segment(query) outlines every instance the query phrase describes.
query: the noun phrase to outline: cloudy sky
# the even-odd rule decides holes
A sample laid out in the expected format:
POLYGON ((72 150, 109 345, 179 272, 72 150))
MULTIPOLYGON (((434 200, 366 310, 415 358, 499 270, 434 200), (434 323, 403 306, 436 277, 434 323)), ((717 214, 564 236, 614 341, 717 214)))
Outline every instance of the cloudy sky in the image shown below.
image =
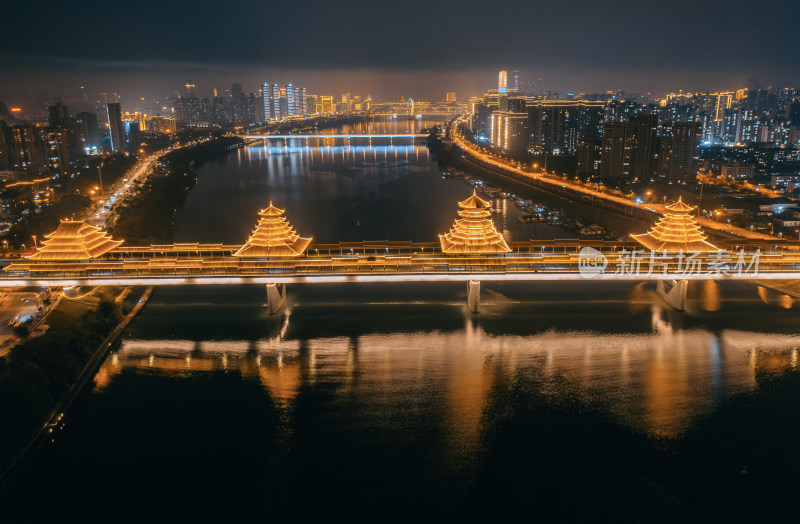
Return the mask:
POLYGON ((560 92, 601 92, 609 89, 658 94, 675 90, 718 90, 744 87, 749 79, 756 78, 761 85, 800 86, 800 51, 796 27, 800 14, 800 2, 793 0, 729 1, 679 0, 654 2, 647 0, 578 1, 574 0, 481 2, 440 0, 383 2, 358 0, 282 2, 85 1, 78 3, 5 0, 0 8, 5 33, 0 51, 0 100, 17 105, 42 95, 75 97, 83 85, 93 91, 116 91, 129 100, 148 94, 169 95, 190 79, 202 95, 240 81, 246 91, 255 91, 263 81, 300 84, 319 94, 368 91, 385 99, 406 96, 420 98, 452 90, 468 96, 494 84, 498 68, 519 69, 522 81, 541 78, 544 88, 560 92))

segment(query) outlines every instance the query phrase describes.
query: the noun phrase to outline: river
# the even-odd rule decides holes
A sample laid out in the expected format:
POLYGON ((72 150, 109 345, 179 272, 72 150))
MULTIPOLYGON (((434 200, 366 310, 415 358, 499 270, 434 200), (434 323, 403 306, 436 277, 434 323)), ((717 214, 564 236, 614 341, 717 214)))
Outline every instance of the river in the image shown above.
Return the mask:
MULTIPOLYGON (((67 416, 66 425, 9 488, 4 503, 19 509, 35 503, 43 495, 68 516, 94 506, 138 513, 203 508, 264 516, 277 509, 343 511, 353 503, 359 508, 464 508, 472 495, 497 496, 488 488, 508 424, 531 417, 513 435, 532 444, 524 452, 541 470, 507 474, 514 479, 566 470, 586 440, 613 441, 597 427, 660 446, 673 446, 718 415, 720 408, 759 391, 761 379, 797 369, 800 316, 793 298, 747 283, 691 283, 687 312, 674 312, 657 298, 652 284, 602 282, 484 283, 481 314, 467 310, 465 285, 452 283, 289 286, 286 305, 277 316, 267 315, 265 289, 255 286, 159 287, 67 416), (554 469, 547 456, 564 456, 554 469)), ((419 138, 275 141, 254 144, 198 166, 199 179, 177 216, 176 241, 243 243, 269 200, 283 209, 299 233, 320 242, 383 240, 434 241, 452 225, 459 201, 473 192, 463 180, 444 178, 419 138)), ((639 467, 625 453, 606 448, 592 452, 603 465, 595 474, 612 504, 623 471, 642 480, 631 496, 681 513, 693 504, 669 484, 670 476, 639 467)), ((524 224, 513 198, 492 198, 495 222, 509 240, 574 236, 571 232, 544 223, 524 224)), ((389 120, 336 132, 418 132, 434 122, 389 120)), ((539 495, 528 493, 540 508, 569 506, 544 494, 555 485, 570 493, 582 486, 571 477, 556 480, 539 495)))

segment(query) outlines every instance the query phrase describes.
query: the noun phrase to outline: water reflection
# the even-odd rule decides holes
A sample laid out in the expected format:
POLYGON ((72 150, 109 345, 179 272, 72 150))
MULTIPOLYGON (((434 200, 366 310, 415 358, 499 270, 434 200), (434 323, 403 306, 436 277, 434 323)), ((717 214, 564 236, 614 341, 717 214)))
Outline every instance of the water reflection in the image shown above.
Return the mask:
POLYGON ((725 329, 718 335, 702 329, 673 330, 666 311, 653 304, 651 333, 606 334, 578 331, 541 333, 530 336, 492 335, 468 322, 464 329, 455 332, 367 333, 352 337, 317 338, 303 341, 282 339, 207 341, 128 339, 102 366, 95 380, 97 392, 106 388, 116 375, 133 370, 182 376, 198 372, 236 371, 245 377, 257 378, 269 395, 288 407, 305 386, 323 384, 334 389, 339 396, 369 403, 383 398, 418 397, 431 390, 442 390, 447 416, 448 435, 453 444, 463 448, 477 445, 479 425, 494 378, 512 379, 520 371, 537 371, 548 377, 560 376, 581 387, 586 393, 605 399, 612 411, 629 424, 653 434, 673 437, 686 429, 695 417, 705 414, 724 397, 754 388, 756 372, 775 372, 796 366, 800 336, 757 333, 725 329))

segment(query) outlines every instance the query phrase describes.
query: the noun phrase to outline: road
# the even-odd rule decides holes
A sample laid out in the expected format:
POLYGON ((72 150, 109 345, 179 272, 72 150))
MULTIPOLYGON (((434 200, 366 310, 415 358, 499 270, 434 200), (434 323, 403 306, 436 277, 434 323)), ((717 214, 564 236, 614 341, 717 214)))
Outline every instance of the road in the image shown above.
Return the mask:
MULTIPOLYGON (((587 187, 582 184, 552 176, 542 171, 531 172, 514 163, 506 161, 471 143, 458 133, 456 125, 453 125, 450 130, 450 136, 456 146, 468 153, 473 157, 485 163, 543 183, 550 184, 555 187, 568 188, 572 191, 581 193, 631 208, 638 208, 647 209, 663 215, 666 206, 662 204, 640 204, 627 198, 587 187)), ((725 223, 718 222, 700 217, 694 217, 701 226, 724 234, 747 239, 759 240, 776 239, 776 237, 752 231, 725 223)))
POLYGON ((87 210, 86 217, 87 222, 98 227, 104 228, 108 220, 113 213, 113 208, 128 197, 133 189, 135 183, 146 178, 152 171, 158 156, 162 153, 156 153, 139 163, 124 177, 112 188, 110 193, 106 194, 98 203, 87 210))

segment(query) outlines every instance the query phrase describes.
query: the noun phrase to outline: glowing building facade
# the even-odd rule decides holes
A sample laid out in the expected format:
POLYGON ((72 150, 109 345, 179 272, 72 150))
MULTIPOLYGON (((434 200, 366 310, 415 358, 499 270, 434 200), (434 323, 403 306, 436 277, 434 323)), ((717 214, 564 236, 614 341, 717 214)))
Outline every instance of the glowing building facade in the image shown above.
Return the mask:
POLYGON ((719 250, 718 248, 707 241, 705 236, 691 213, 695 208, 684 203, 680 199, 666 207, 667 211, 647 233, 638 235, 630 235, 637 241, 652 251, 673 253, 706 252, 719 250))
POLYGON ((459 202, 459 215, 448 233, 439 235, 442 252, 449 254, 499 254, 511 251, 502 235, 497 231, 491 219, 491 208, 488 202, 479 197, 473 191, 473 195, 463 201, 459 202))
POLYGON ((270 202, 269 206, 259 212, 259 221, 245 245, 234 254, 234 256, 245 257, 290 257, 302 255, 312 239, 299 237, 291 225, 284 216, 285 210, 277 208, 270 202))

